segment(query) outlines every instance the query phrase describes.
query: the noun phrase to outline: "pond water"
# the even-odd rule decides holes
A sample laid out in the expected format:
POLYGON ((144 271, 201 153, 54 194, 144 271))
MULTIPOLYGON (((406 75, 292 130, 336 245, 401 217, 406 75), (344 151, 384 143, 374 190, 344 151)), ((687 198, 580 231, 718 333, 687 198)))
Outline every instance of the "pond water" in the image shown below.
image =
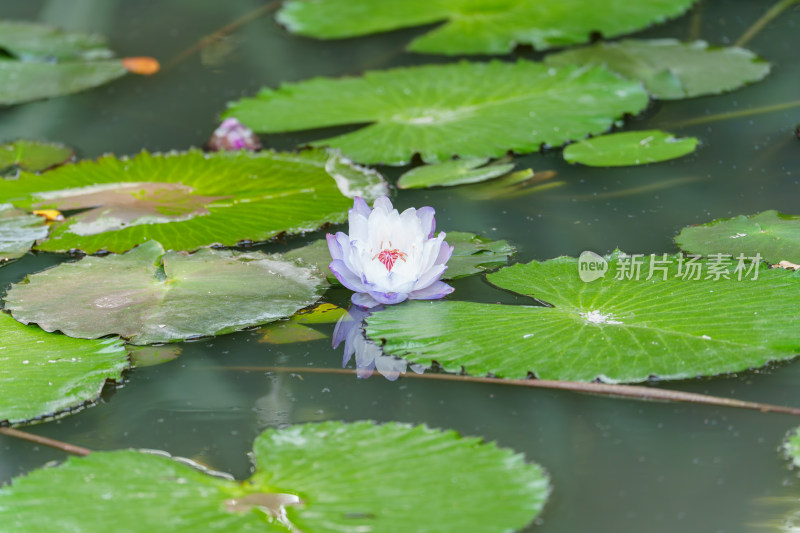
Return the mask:
MULTIPOLYGON (((486 384, 439 382, 407 378, 391 382, 377 375, 362 381, 351 375, 273 372, 258 367, 339 367, 342 353, 331 348, 329 339, 286 345, 263 344, 257 329, 183 344, 180 358, 165 364, 133 370, 116 390, 106 390, 100 404, 59 420, 26 428, 31 432, 94 449, 152 448, 187 457, 243 479, 252 469, 247 455, 255 436, 268 427, 322 420, 400 421, 458 430, 522 452, 548 470, 555 490, 532 531, 547 533, 646 531, 653 533, 682 531, 733 532, 775 529, 786 514, 800 506, 800 483, 778 450, 785 433, 800 424, 796 417, 693 405, 653 403, 486 384)), ((775 65, 767 80, 728 94, 674 102, 656 102, 626 129, 660 128, 701 138, 702 148, 686 158, 650 166, 608 170, 566 165, 557 150, 517 158, 518 168, 556 171, 562 186, 510 199, 471 200, 454 188, 396 193, 396 207, 434 205, 440 230, 472 231, 517 245, 516 262, 578 254, 585 249, 605 254, 617 247, 631 253, 676 252, 672 237, 685 225, 771 209, 800 214, 800 143, 793 133, 800 116, 799 107, 722 119, 719 115, 798 100, 800 7, 794 6, 757 35, 747 46, 775 65)), ((4 109, 0 121, 0 139, 33 138, 60 141, 76 147, 79 157, 183 149, 205 143, 227 102, 276 84, 321 75, 357 74, 365 69, 448 61, 403 52, 403 45, 423 29, 328 43, 288 35, 266 13, 200 50, 191 50, 204 37, 266 5, 258 1, 174 0, 170 1, 72 0, 0 1, 0 17, 46 21, 69 29, 102 32, 120 56, 150 55, 161 60, 163 71, 151 78, 133 76, 76 95, 4 109)), ((714 44, 733 44, 772 3, 743 0, 703 0, 688 16, 638 34, 643 37, 703 38, 714 44)), ((793 362, 732 376, 653 384, 660 387, 783 405, 797 405, 800 364, 793 362)), ((0 436, 0 483, 65 456, 61 452, 0 436)), ((523 301, 475 276, 454 282, 456 299, 514 303, 523 301)), ((69 257, 33 254, 0 270, 2 287, 69 257)), ((317 135, 306 133, 263 137, 267 146, 286 150, 317 135)), ((284 250, 317 239, 322 232, 258 247, 267 251, 284 250)), ((342 289, 328 291, 324 300, 346 306, 350 292, 342 289)), ((392 182, 401 170, 381 169, 392 182)), ((524 50, 519 56, 539 57, 524 50)))

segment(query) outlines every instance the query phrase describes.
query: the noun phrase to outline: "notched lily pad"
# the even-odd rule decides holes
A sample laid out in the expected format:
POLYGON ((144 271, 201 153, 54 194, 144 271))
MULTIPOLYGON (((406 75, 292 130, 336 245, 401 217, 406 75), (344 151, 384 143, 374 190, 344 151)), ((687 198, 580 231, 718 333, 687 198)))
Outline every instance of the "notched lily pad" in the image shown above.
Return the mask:
POLYGON ((526 462, 521 455, 474 438, 462 438, 456 433, 394 423, 385 424, 328 422, 267 430, 256 439, 252 453, 257 465, 252 477, 242 482, 160 454, 131 451, 94 452, 83 458, 71 458, 58 467, 39 469, 0 488, 0 523, 12 531, 80 531, 86 533, 104 533, 122 523, 129 532, 171 531, 176 533, 264 531, 271 532, 368 531, 386 533, 434 531, 442 533, 477 531, 484 533, 508 532, 522 529, 539 514, 549 493, 548 478, 538 465, 526 462), (419 498, 420 487, 425 487, 425 498, 419 498))
POLYGON ((675 241, 681 249, 689 253, 707 256, 711 254, 731 254, 735 256, 742 254, 749 257, 758 254, 766 261, 772 264, 778 264, 782 261, 793 263, 800 263, 800 216, 784 214, 774 210, 770 210, 754 215, 741 215, 731 218, 717 219, 705 224, 686 227, 675 237, 675 241))
POLYGON ((40 172, 64 163, 74 157, 73 149, 60 144, 28 140, 18 140, 0 145, 0 171, 7 172, 19 169, 34 172, 40 172))
POLYGON ((470 54, 506 54, 518 45, 530 45, 539 50, 587 42, 595 32, 609 38, 632 32, 680 15, 692 5, 695 0, 605 0, 600 10, 594 0, 560 0, 556 2, 521 0, 489 1, 461 0, 404 0, 400 3, 376 0, 291 0, 284 3, 277 16, 278 20, 294 33, 325 39, 350 37, 439 22, 446 22, 413 41, 407 48, 416 52, 457 55, 470 54))
POLYGON ((499 160, 486 166, 490 158, 467 158, 465 159, 457 159, 436 164, 419 166, 405 173, 398 179, 397 186, 402 189, 409 189, 442 186, 453 186, 480 182, 501 176, 509 172, 514 168, 514 164, 499 160))
POLYGON ((107 381, 120 381, 122 372, 130 366, 126 352, 119 339, 86 340, 48 333, 35 326, 27 326, 19 323, 6 313, 0 312, 0 416, 0 422, 18 424, 59 414, 66 410, 77 408, 96 399, 107 381))
POLYGON ((313 142, 315 146, 329 146, 341 149, 344 154, 358 162, 405 165, 418 153, 426 163, 447 161, 456 155, 465 158, 503 157, 507 152, 530 153, 544 146, 560 146, 569 141, 606 131, 623 115, 639 113, 650 101, 640 83, 623 79, 601 67, 580 67, 572 65, 559 68, 522 60, 515 63, 494 62, 419 66, 367 72, 361 77, 333 79, 319 78, 283 85, 277 89, 263 89, 255 98, 246 98, 233 103, 224 115, 237 118, 257 132, 270 133, 305 130, 338 125, 368 125, 353 132, 313 142))
POLYGON ((580 259, 563 257, 547 261, 513 265, 486 277, 498 287, 532 297, 551 306, 516 306, 449 301, 402 304, 372 314, 367 320, 366 333, 389 353, 426 366, 435 361, 448 371, 522 379, 532 372, 539 378, 578 381, 635 382, 655 378, 680 379, 734 372, 760 366, 770 361, 790 359, 800 353, 800 272, 768 268, 762 263, 727 261, 700 261, 661 254, 653 256, 615 254, 608 258, 580 259))
POLYGON ((314 230, 325 224, 344 221, 355 194, 370 200, 386 192, 386 182, 374 171, 356 166, 339 154, 318 150, 291 153, 267 151, 256 153, 242 151, 205 154, 197 149, 186 152, 154 155, 144 152, 130 159, 105 156, 96 161, 85 161, 59 167, 41 176, 23 172, 17 180, 0 181, 0 197, 24 209, 56 209, 69 212, 66 220, 54 225, 49 239, 38 244, 37 249, 51 251, 81 250, 90 254, 101 250, 123 252, 156 237, 167 249, 190 250, 213 244, 232 246, 241 241, 264 241, 280 233, 297 233, 314 230))
POLYGON ((677 138, 672 134, 658 130, 644 130, 609 134, 583 140, 565 147, 563 154, 564 158, 567 162, 599 167, 628 166, 640 165, 670 160, 692 153, 700 143, 695 137, 677 138))
POLYGON ((666 99, 680 99, 720 93, 736 89, 750 83, 763 79, 770 72, 770 64, 748 50, 737 47, 710 47, 703 41, 683 43, 673 39, 655 40, 627 40, 616 42, 601 42, 594 45, 547 56, 546 62, 553 65, 584 64, 602 65, 625 76, 642 81, 650 94, 655 98, 666 99))
POLYGON ((27 277, 22 283, 12 285, 6 296, 6 307, 16 319, 24 323, 35 323, 47 331, 59 330, 73 337, 96 338, 111 334, 122 336, 134 344, 162 343, 202 336, 222 334, 265 323, 290 315, 316 301, 325 283, 317 270, 298 265, 279 256, 269 256, 260 252, 240 253, 227 250, 203 249, 193 254, 165 250, 158 242, 150 241, 123 255, 100 257, 87 256, 75 263, 66 263, 27 277))
POLYGON ((43 217, 30 214, 15 208, 10 204, 0 204, 0 266, 12 260, 23 256, 33 245, 36 240, 45 238, 48 233, 48 228, 43 217))

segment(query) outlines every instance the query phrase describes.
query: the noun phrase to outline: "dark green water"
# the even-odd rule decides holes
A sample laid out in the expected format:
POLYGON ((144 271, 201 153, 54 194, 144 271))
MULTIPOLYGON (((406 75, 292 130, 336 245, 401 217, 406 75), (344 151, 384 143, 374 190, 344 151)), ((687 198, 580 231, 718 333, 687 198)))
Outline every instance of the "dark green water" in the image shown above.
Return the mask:
MULTIPOLYGON (((326 340, 277 347, 259 343, 259 333, 251 331, 184 344, 182 356, 169 364, 133 370, 119 389, 106 391, 100 404, 75 415, 29 428, 33 432, 94 449, 153 448, 196 459, 242 479, 251 471, 247 453, 255 436, 265 428, 309 421, 367 419, 421 423, 483 437, 526 454, 548 470, 555 491, 533 531, 548 533, 647 531, 652 532, 736 532, 769 529, 799 504, 800 484, 777 449, 784 435, 800 422, 794 417, 698 406, 647 403, 540 390, 520 390, 498 385, 430 382, 410 379, 389 382, 378 376, 363 381, 351 376, 273 373, 235 370, 239 365, 337 367, 342 358, 326 340)), ((453 188, 396 194, 396 207, 434 205, 440 229, 472 231, 512 241, 519 249, 516 262, 577 254, 586 249, 604 253, 618 246, 630 253, 674 252, 672 238, 681 227, 719 217, 771 209, 800 214, 800 144, 792 130, 800 118, 800 108, 715 121, 715 115, 798 100, 800 6, 776 19, 747 45, 775 65, 767 80, 726 95, 655 104, 641 117, 633 119, 628 128, 661 127, 702 139, 702 150, 681 160, 642 168, 599 170, 565 165, 558 150, 519 158, 518 167, 557 171, 562 187, 510 200, 470 200, 453 188)), ((418 30, 333 43, 318 42, 288 35, 266 15, 244 26, 215 47, 189 57, 151 78, 130 76, 106 86, 72 96, 5 109, 0 112, 0 140, 22 137, 61 141, 76 147, 81 157, 181 149, 204 144, 228 101, 257 92, 258 87, 320 75, 354 74, 367 69, 445 60, 405 54, 401 48, 418 30)), ((256 1, 1 0, 0 17, 47 21, 69 29, 103 32, 120 56, 151 55, 166 64, 200 39, 264 4, 256 1)), ((703 0, 691 15, 639 34, 643 37, 703 38, 714 44, 732 44, 772 3, 747 0, 703 0)), ((791 363, 735 376, 661 384, 670 388, 776 404, 799 405, 800 365, 791 363)), ((0 436, 0 482, 65 456, 59 452, 0 436)), ((455 282, 454 299, 508 302, 511 297, 476 277, 455 282)), ((63 259, 55 256, 32 255, 0 270, 2 287, 63 259)), ((274 148, 290 148, 315 135, 294 134, 264 138, 274 148)), ((344 305, 350 293, 340 290, 328 292, 325 299, 344 305)), ((294 246, 319 236, 288 240, 294 246)), ((285 246, 275 242, 264 247, 272 252, 285 246)), ((400 171, 387 168, 385 173, 392 181, 400 171)))

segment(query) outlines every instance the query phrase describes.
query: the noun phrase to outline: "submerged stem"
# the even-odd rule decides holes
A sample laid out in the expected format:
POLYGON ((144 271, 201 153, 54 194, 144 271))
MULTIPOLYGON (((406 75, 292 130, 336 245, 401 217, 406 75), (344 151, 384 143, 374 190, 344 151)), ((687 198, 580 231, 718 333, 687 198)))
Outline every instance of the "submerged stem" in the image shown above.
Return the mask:
MULTIPOLYGON (((531 379, 511 379, 434 373, 424 374, 405 373, 406 378, 479 383, 562 390, 614 397, 627 398, 649 401, 680 402, 754 410, 800 416, 800 408, 774 405, 679 391, 660 389, 642 386, 609 384, 592 382, 579 382, 531 379)), ((300 367, 255 366, 215 367, 220 370, 274 372, 302 374, 306 373, 355 375, 356 371, 351 369, 300 367)))
POLYGON ((785 110, 800 107, 800 100, 793 101, 737 111, 726 112, 713 115, 703 116, 675 122, 659 123, 659 127, 664 128, 671 128, 708 123, 713 122, 756 115, 760 114, 785 110))
POLYGON ((46 437, 7 427, 0 427, 0 433, 5 435, 22 439, 39 444, 55 448, 74 455, 85 456, 91 453, 90 449, 74 445, 46 437))
POLYGON ((735 42, 735 46, 743 46, 747 43, 757 34, 770 22, 791 5, 798 2, 800 0, 781 0, 775 4, 763 15, 735 42))

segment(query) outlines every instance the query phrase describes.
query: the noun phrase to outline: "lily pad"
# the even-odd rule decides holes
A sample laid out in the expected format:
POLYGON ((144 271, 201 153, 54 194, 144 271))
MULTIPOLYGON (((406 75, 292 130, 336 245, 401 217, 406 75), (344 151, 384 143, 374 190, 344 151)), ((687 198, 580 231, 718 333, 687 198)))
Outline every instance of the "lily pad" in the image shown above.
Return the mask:
POLYGON ((24 211, 15 208, 10 204, 0 204, 0 265, 24 255, 33 245, 36 240, 45 238, 48 232, 48 228, 43 217, 29 214, 24 211))
POLYGON ((554 2, 519 0, 490 1, 486 0, 405 0, 401 2, 389 2, 378 0, 292 0, 284 3, 276 18, 294 33, 325 39, 344 38, 439 22, 445 23, 411 42, 407 49, 417 52, 455 55, 466 54, 502 54, 510 52, 518 45, 530 45, 539 50, 587 42, 593 34, 599 33, 608 38, 639 30, 682 14, 692 5, 694 0, 606 0, 600 10, 594 0, 561 0, 554 2))
POLYGON ((427 163, 446 161, 457 155, 463 158, 501 157, 511 150, 520 153, 534 152, 544 145, 555 146, 608 130, 617 119, 628 113, 635 114, 645 108, 649 100, 647 94, 638 82, 622 79, 601 67, 586 68, 575 66, 559 68, 522 60, 515 63, 494 62, 420 66, 367 72, 362 77, 334 79, 319 78, 283 85, 278 90, 264 89, 254 98, 246 98, 232 104, 224 116, 234 116, 257 132, 270 133, 311 129, 339 125, 369 125, 353 132, 311 143, 340 148, 344 154, 359 162, 404 165, 418 152, 427 163))
POLYGON ((228 250, 203 249, 193 254, 165 250, 158 242, 150 241, 123 255, 100 257, 87 256, 75 263, 66 263, 27 277, 22 283, 12 285, 6 296, 6 309, 20 322, 37 324, 47 331, 59 330, 72 337, 96 338, 108 335, 119 335, 134 344, 162 343, 202 336, 223 334, 283 318, 315 302, 319 297, 324 283, 317 270, 300 266, 279 256, 269 256, 260 252, 240 253, 228 250))
POLYGON ((713 279, 725 262, 708 261, 689 263, 676 256, 661 255, 638 257, 615 254, 605 259, 596 256, 593 261, 581 259, 586 276, 589 263, 595 263, 594 281, 584 282, 579 275, 579 259, 566 257, 508 267, 486 277, 500 288, 536 298, 549 306, 516 306, 450 301, 402 304, 368 316, 366 334, 378 343, 385 342, 384 351, 424 365, 437 361, 446 371, 524 379, 530 372, 542 379, 581 381, 638 382, 652 378, 681 379, 740 371, 800 355, 800 272, 767 269, 764 264, 744 262, 744 270, 736 271, 737 261, 728 264, 728 278, 713 279), (640 265, 639 279, 634 276, 636 263, 640 265), (599 267, 607 261, 607 272, 599 267), (651 265, 656 266, 649 280, 651 265))
POLYGON ((0 421, 17 424, 40 418, 54 416, 66 410, 77 408, 98 398, 106 380, 121 381, 121 372, 129 367, 128 355, 118 339, 89 340, 75 339, 66 336, 47 333, 36 327, 21 324, 5 313, 0 312, 0 415, 0 421))
POLYGON ((658 130, 646 130, 617 133, 586 139, 570 145, 565 148, 563 154, 565 161, 572 163, 579 163, 590 166, 603 167, 642 165, 678 158, 693 152, 699 143, 698 139, 693 137, 677 138, 669 133, 658 130))
POLYGON ((800 263, 800 216, 782 214, 772 209, 758 214, 749 216, 741 215, 731 218, 718 219, 702 225, 686 227, 678 235, 675 240, 679 247, 689 253, 703 255, 723 253, 753 257, 759 254, 766 261, 775 264, 785 260, 794 263, 800 263))
POLYGON ((157 239, 168 249, 191 250, 211 244, 234 245, 241 241, 263 241, 281 233, 298 233, 316 229, 324 224, 344 221, 355 194, 371 200, 386 192, 386 182, 374 171, 355 166, 338 154, 315 150, 297 153, 236 151, 205 154, 197 149, 186 152, 154 155, 144 152, 130 159, 111 156, 61 166, 42 176, 23 172, 17 180, 0 181, 0 196, 18 207, 30 209, 80 210, 62 222, 54 224, 49 239, 39 244, 36 249, 51 251, 82 250, 90 254, 100 250, 124 252, 148 240, 157 239))
POLYGON ((409 189, 442 186, 452 186, 480 182, 501 176, 509 172, 514 168, 514 164, 501 161, 486 165, 490 158, 467 158, 465 159, 457 159, 436 164, 419 166, 405 173, 398 179, 397 186, 402 189, 409 189))
POLYGON ((650 94, 655 98, 666 99, 679 99, 719 93, 736 89, 750 83, 763 79, 770 72, 770 64, 748 50, 737 47, 710 47, 703 41, 683 43, 673 39, 649 40, 635 40, 607 43, 601 42, 591 46, 550 55, 545 59, 550 65, 587 64, 603 65, 625 76, 642 81, 650 94))
POLYGON ((0 145, 0 170, 16 168, 33 172, 40 172, 65 162, 75 156, 72 149, 61 144, 27 140, 18 140, 13 142, 0 145))
POLYGON ((124 524, 128 532, 168 531, 178 533, 205 531, 239 532, 244 531, 370 531, 386 533, 480 531, 484 533, 517 531, 530 523, 541 510, 549 492, 547 477, 537 465, 525 462, 522 456, 475 438, 462 438, 456 433, 394 423, 385 424, 328 422, 265 430, 255 441, 253 457, 257 464, 254 476, 242 483, 198 468, 187 460, 178 461, 160 453, 132 451, 94 452, 86 457, 71 458, 58 467, 37 470, 0 489, 0 523, 14 531, 59 531, 104 532, 124 524), (425 487, 425 498, 419 496, 420 487, 425 487))
POLYGON ((110 59, 114 55, 105 45, 104 39, 100 36, 77 33, 67 33, 49 26, 26 22, 0 21, 0 48, 6 55, 0 58, 0 104, 16 104, 81 91, 107 82, 125 75, 128 71, 119 59, 110 59))

